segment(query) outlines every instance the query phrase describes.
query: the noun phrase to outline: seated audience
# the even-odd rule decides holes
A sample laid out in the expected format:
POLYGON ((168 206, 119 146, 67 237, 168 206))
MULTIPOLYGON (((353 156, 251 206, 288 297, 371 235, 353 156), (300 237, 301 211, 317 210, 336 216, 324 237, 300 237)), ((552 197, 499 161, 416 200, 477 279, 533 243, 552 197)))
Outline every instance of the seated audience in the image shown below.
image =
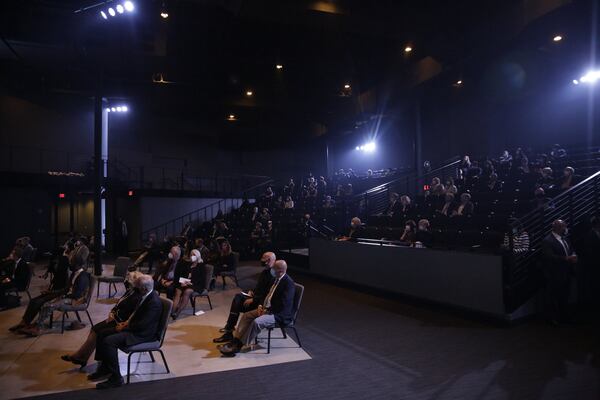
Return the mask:
POLYGON ((338 240, 343 241, 355 241, 359 238, 363 236, 363 229, 361 220, 357 217, 353 217, 351 221, 351 225, 350 229, 349 234, 338 239, 338 240))
POLYGON ((503 165, 507 165, 507 164, 512 162, 512 156, 509 152, 508 150, 504 150, 498 160, 501 166, 503 165))
POLYGON ((415 243, 416 237, 416 224, 414 220, 407 220, 405 224, 405 228, 400 238, 400 241, 411 245, 415 243))
POLYGON ((225 240, 220 245, 220 252, 214 269, 215 275, 219 275, 221 272, 230 271, 235 267, 235 256, 232 250, 231 245, 229 241, 225 240))
POLYGON ((566 150, 562 148, 560 144, 554 144, 552 149, 550 153, 550 157, 555 160, 558 160, 566 157, 568 155, 567 154, 566 150))
POLYGON ((456 187, 453 177, 448 177, 446 180, 446 193, 451 193, 455 195, 458 191, 457 185, 456 187))
POLYGON ((78 350, 72 353, 61 356, 62 360, 84 367, 87 363, 92 353, 96 348, 97 342, 103 337, 117 332, 116 329, 117 324, 127 321, 133 313, 141 300, 140 287, 139 279, 143 274, 138 271, 133 271, 128 275, 129 288, 109 313, 107 319, 92 326, 89 334, 85 341, 78 350))
POLYGON ((263 303, 273 283, 275 272, 272 268, 277 258, 273 252, 265 252, 259 261, 264 268, 260 274, 256 285, 254 289, 250 290, 246 293, 239 293, 234 296, 230 308, 229 316, 224 327, 221 331, 223 335, 212 340, 216 343, 226 343, 233 340, 233 332, 237 324, 240 313, 244 313, 255 309, 263 303))
POLYGON ((430 224, 429 220, 425 219, 420 219, 417 226, 417 231, 415 235, 415 242, 414 247, 420 248, 427 247, 431 247, 433 240, 433 236, 430 230, 430 224))
POLYGON ((161 266, 157 271, 155 275, 155 279, 157 283, 157 289, 161 290, 166 292, 169 298, 172 298, 174 289, 173 282, 174 277, 176 268, 180 260, 181 256, 181 248, 178 244, 171 247, 171 248, 167 256, 167 258, 161 266))
POLYGON ((183 258, 184 263, 181 268, 178 267, 175 277, 175 291, 173 299, 173 309, 171 315, 173 320, 177 319, 179 315, 188 305, 191 295, 195 292, 202 294, 206 294, 209 283, 212 273, 213 267, 204 263, 199 250, 193 249, 189 254, 183 258))
POLYGON ((527 253, 529 250, 529 236, 517 219, 513 218, 509 221, 509 225, 514 225, 510 232, 505 233, 503 241, 502 248, 506 250, 511 250, 511 245, 510 236, 512 236, 512 253, 516 255, 527 253))
POLYGON ((126 346, 132 346, 136 344, 158 340, 158 331, 159 323, 163 309, 158 293, 154 289, 154 281, 149 275, 142 275, 139 279, 139 292, 141 299, 135 310, 125 322, 119 323, 115 326, 116 333, 101 337, 96 346, 96 360, 101 361, 95 373, 89 375, 88 380, 106 380, 96 385, 96 389, 104 389, 121 386, 124 382, 120 372, 118 356, 118 348, 126 346))
POLYGON ((446 193, 445 197, 445 201, 441 208, 437 208, 439 209, 437 211, 443 215, 448 216, 452 216, 456 208, 455 201, 454 203, 455 198, 454 194, 450 193, 446 193))
POLYGON ((546 191, 553 189, 555 185, 555 180, 553 176, 553 171, 550 167, 546 167, 541 170, 541 176, 538 180, 536 185, 542 188, 546 191))
POLYGON ((227 238, 230 236, 229 229, 224 221, 220 220, 218 220, 215 224, 213 230, 212 237, 215 238, 222 237, 227 238))
POLYGON ((398 201, 400 197, 398 193, 390 193, 389 203, 382 215, 389 216, 393 216, 396 211, 400 208, 400 202, 398 201))
POLYGON ((223 355, 231 357, 241 350, 251 350, 255 339, 262 329, 274 327, 277 324, 287 324, 291 322, 293 317, 293 306, 295 291, 295 284, 291 277, 287 274, 287 262, 278 259, 272 267, 275 274, 274 280, 263 302, 255 309, 244 313, 233 335, 234 337, 232 341, 219 347, 219 349, 223 355))
POLYGON ((93 289, 90 286, 91 275, 83 270, 87 263, 87 258, 89 254, 89 250, 81 238, 69 254, 69 262, 71 273, 68 285, 63 289, 54 291, 44 292, 38 296, 31 299, 21 320, 18 324, 9 328, 10 331, 17 332, 32 337, 38 336, 42 333, 42 329, 44 321, 56 309, 65 304, 83 304, 87 299, 88 291, 93 289), (38 316, 37 323, 33 323, 36 316, 38 316))
POLYGON ((558 185, 561 190, 565 190, 570 188, 576 185, 578 180, 576 176, 575 177, 575 172, 574 168, 568 166, 564 168, 563 175, 558 185))
POLYGON ((15 246, 12 250, 8 257, 3 260, 0 266, 0 309, 15 307, 19 305, 19 299, 15 296, 9 296, 7 292, 17 290, 21 291, 25 290, 28 281, 29 281, 31 273, 28 264, 23 258, 23 248, 19 246, 15 246))
POLYGON ((293 209, 294 207, 294 202, 291 196, 287 196, 284 205, 284 209, 293 209))
POLYGON ((498 175, 495 173, 493 173, 489 175, 488 181, 483 188, 483 191, 490 192, 498 192, 502 191, 502 182, 498 180, 498 175))
POLYGON ((551 199, 546 196, 545 191, 543 188, 539 187, 535 189, 534 193, 534 197, 535 197, 531 202, 532 207, 535 208, 545 208, 551 205, 551 199))
POLYGON ((22 259, 26 262, 28 263, 34 261, 32 258, 33 256, 34 248, 31 244, 31 240, 30 237, 26 236, 21 238, 17 239, 16 244, 17 246, 22 247, 23 252, 22 255, 22 259))
POLYGON ((463 193, 460 198, 460 203, 457 208, 453 211, 452 216, 467 216, 473 214, 474 209, 474 205, 471 201, 471 195, 467 193, 463 193))
POLYGON ((325 198, 324 202, 323 200, 323 208, 326 209, 330 209, 335 208, 335 202, 330 195, 328 195, 325 198))
POLYGON ((412 205, 411 198, 407 195, 402 195, 400 198, 400 206, 398 210, 400 214, 406 214, 411 211, 412 207, 412 205))

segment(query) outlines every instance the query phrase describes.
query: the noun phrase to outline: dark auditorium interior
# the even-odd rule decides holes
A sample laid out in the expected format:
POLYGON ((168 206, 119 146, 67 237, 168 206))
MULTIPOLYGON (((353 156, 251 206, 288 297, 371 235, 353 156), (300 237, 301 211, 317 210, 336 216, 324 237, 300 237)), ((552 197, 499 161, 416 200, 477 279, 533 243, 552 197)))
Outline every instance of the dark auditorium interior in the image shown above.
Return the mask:
POLYGON ((0 399, 181 399, 185 398, 479 400, 600 399, 600 81, 600 0, 404 1, 370 0, 6 0, 0 11, 0 399))

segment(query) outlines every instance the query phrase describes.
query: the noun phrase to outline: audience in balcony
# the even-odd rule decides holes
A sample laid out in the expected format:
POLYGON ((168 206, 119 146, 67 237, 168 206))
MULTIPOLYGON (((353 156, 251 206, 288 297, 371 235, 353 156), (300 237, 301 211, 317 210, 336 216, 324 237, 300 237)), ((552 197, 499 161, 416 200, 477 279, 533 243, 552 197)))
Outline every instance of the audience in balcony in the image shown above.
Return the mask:
POLYGON ((221 237, 228 238, 230 235, 229 229, 226 224, 223 220, 217 220, 214 225, 213 227, 213 231, 211 237, 213 238, 217 238, 221 237))
POLYGON ((580 178, 575 175, 575 171, 573 167, 568 166, 564 168, 563 172, 563 176, 560 180, 558 186, 560 190, 566 190, 577 184, 579 179, 580 178))
POLYGON ((284 205, 284 209, 293 209, 294 207, 294 202, 291 196, 287 196, 284 205))
POLYGON ((536 185, 542 188, 546 191, 552 190, 554 188, 555 184, 555 180, 553 174, 553 170, 549 167, 544 167, 541 171, 541 176, 538 180, 536 185))
POLYGON ((400 198, 400 207, 398 211, 402 214, 406 214, 411 211, 413 207, 411 198, 407 195, 402 195, 400 198))
POLYGON ((323 208, 326 209, 331 209, 335 208, 336 204, 335 200, 333 200, 332 196, 328 195, 326 197, 325 195, 325 200, 323 202, 323 208))
POLYGON ((506 250, 510 250, 513 254, 517 255, 521 255, 528 252, 530 248, 529 240, 529 236, 527 232, 523 228, 523 227, 516 218, 511 218, 508 222, 510 228, 510 232, 505 233, 502 244, 502 248, 506 250), (512 249, 511 246, 511 235, 512 237, 512 249))
POLYGON ((445 192, 447 193, 451 193, 455 195, 458 193, 458 189, 456 185, 455 184, 454 178, 450 177, 447 177, 445 183, 445 188, 446 188, 445 192))
POLYGON ((343 241, 355 241, 359 238, 363 236, 364 228, 363 230, 362 221, 357 217, 353 217, 350 224, 350 229, 348 235, 340 237, 338 240, 343 241))
POLYGON ((567 154, 566 150, 559 144, 555 144, 552 149, 550 153, 550 157, 554 160, 559 160, 564 158, 568 155, 567 154))
POLYGON ((455 202, 454 203, 455 198, 454 194, 450 193, 446 193, 445 198, 445 200, 442 206, 437 211, 441 214, 447 216, 452 216, 454 212, 456 207, 455 202))
POLYGON ((483 186, 482 191, 493 192, 501 192, 502 190, 502 182, 498 180, 498 175, 494 172, 493 172, 489 175, 488 182, 483 186))
POLYGON ((535 189, 534 194, 534 198, 531 203, 533 209, 541 208, 545 209, 547 207, 551 204, 551 199, 547 197, 545 191, 542 187, 539 187, 535 189))
POLYGON ((471 195, 468 193, 462 193, 460 199, 460 203, 454 211, 453 210, 452 216, 468 216, 473 214, 474 210, 474 205, 471 201, 471 195))
POLYGON ((405 227, 403 232, 400 238, 400 241, 410 245, 414 245, 416 238, 417 227, 415 221, 413 220, 407 220, 405 223, 405 227))
POLYGON ((399 194, 394 192, 390 194, 389 201, 388 205, 385 210, 382 214, 386 216, 392 216, 399 210, 401 205, 399 201, 400 196, 399 194))
POLYGON ((512 157, 512 156, 508 150, 504 150, 498 160, 501 166, 505 168, 509 167, 509 164, 512 163, 513 158, 512 157))
POLYGON ((289 182, 285 185, 283 190, 285 195, 290 196, 294 196, 295 194, 295 186, 294 179, 292 178, 290 178, 289 182))
POLYGON ((22 259, 26 262, 28 263, 34 261, 33 258, 34 252, 34 248, 31 244, 31 239, 27 236, 23 236, 25 237, 18 238, 16 241, 16 246, 22 248, 22 259))
POLYGON ((421 248, 425 247, 427 248, 432 246, 433 240, 433 236, 430 228, 430 224, 429 220, 425 219, 420 219, 417 226, 417 231, 415 234, 415 238, 414 247, 421 248))

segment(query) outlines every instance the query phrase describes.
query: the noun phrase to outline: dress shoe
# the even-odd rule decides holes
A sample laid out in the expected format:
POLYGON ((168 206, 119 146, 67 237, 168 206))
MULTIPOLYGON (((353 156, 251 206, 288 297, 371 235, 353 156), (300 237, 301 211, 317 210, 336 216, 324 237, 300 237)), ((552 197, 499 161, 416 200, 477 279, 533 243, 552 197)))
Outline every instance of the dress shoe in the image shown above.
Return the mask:
POLYGON ((101 382, 96 385, 96 389, 100 390, 105 389, 114 388, 122 386, 124 382, 122 377, 114 378, 113 379, 112 377, 107 380, 103 382, 101 382))
POLYGON ((87 361, 80 360, 72 357, 69 355, 65 355, 61 356, 62 361, 63 360, 78 365, 82 368, 86 366, 87 362, 87 361))
POLYGON ((227 343, 232 341, 233 339, 234 338, 232 333, 230 332, 226 332, 221 336, 217 338, 214 338, 213 341, 215 343, 227 343))
POLYGON ((241 346, 236 343, 232 342, 219 347, 219 351, 223 354, 227 356, 231 356, 231 354, 239 353, 241 346))
POLYGON ((107 371, 99 370, 87 376, 87 379, 91 381, 98 381, 103 380, 110 377, 111 373, 107 371))
POLYGON ((8 331, 15 332, 25 327, 26 327, 26 325, 22 323, 19 323, 19 324, 12 326, 8 329, 10 330, 8 331))
POLYGON ((41 335, 41 330, 36 326, 30 326, 32 327, 27 327, 19 329, 17 332, 21 334, 23 334, 29 337, 36 337, 41 335))

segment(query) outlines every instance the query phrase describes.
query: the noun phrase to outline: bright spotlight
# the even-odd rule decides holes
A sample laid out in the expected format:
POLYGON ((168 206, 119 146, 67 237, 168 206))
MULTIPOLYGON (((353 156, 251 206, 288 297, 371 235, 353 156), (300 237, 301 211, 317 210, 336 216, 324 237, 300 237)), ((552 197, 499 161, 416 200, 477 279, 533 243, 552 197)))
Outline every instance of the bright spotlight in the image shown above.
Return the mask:
POLYGON ((167 19, 169 16, 168 12, 164 11, 160 13, 160 15, 163 19, 167 19))
POLYGON ((357 147, 355 148, 357 151, 361 149, 360 148, 359 146, 355 146, 357 147))
POLYGON ((578 85, 579 83, 580 82, 576 79, 575 79, 571 82, 575 85, 578 85))
POLYGON ((556 42, 558 42, 562 40, 563 38, 562 36, 558 35, 557 35, 553 37, 553 41, 556 42))
POLYGON ((250 97, 253 96, 253 91, 249 90, 247 91, 246 92, 246 96, 250 97))
POLYGON ((344 87, 344 89, 350 89, 351 85, 350 87, 350 84, 345 84, 344 87))
POLYGON ((116 112, 116 108, 115 107, 111 107, 111 111, 114 112, 116 112))
POLYGON ((124 8, 123 6, 119 4, 119 5, 116 6, 116 11, 120 14, 122 14, 124 12, 124 8))
POLYGON ((132 1, 125 1, 123 4, 124 7, 126 11, 131 12, 134 10, 134 5, 132 1))
POLYGON ((110 108, 106 108, 106 112, 111 112, 111 109, 110 108))
POLYGON ((409 53, 413 51, 411 50, 413 50, 411 46, 406 46, 404 50, 406 52, 404 53, 409 53))
POLYGON ((122 110, 123 109, 119 106, 117 107, 116 108, 117 112, 121 112, 122 110))
POLYGON ((112 7, 108 9, 108 14, 109 12, 110 16, 114 17, 116 14, 115 10, 112 7))
POLYGON ((600 80, 600 70, 595 70, 597 71, 591 71, 587 72, 584 76, 580 77, 579 82, 584 83, 594 84, 599 78, 600 80))
POLYGON ((281 64, 276 64, 276 69, 280 70, 283 69, 283 65, 281 64))
POLYGON ((375 151, 376 146, 374 142, 371 142, 364 145, 364 150, 367 152, 371 152, 375 151))
POLYGON ((103 11, 100 11, 100 15, 101 15, 103 19, 108 19, 108 18, 107 14, 103 11))
POLYGON ((128 107, 127 106, 123 106, 121 107, 122 111, 122 112, 126 112, 128 111, 128 107))

